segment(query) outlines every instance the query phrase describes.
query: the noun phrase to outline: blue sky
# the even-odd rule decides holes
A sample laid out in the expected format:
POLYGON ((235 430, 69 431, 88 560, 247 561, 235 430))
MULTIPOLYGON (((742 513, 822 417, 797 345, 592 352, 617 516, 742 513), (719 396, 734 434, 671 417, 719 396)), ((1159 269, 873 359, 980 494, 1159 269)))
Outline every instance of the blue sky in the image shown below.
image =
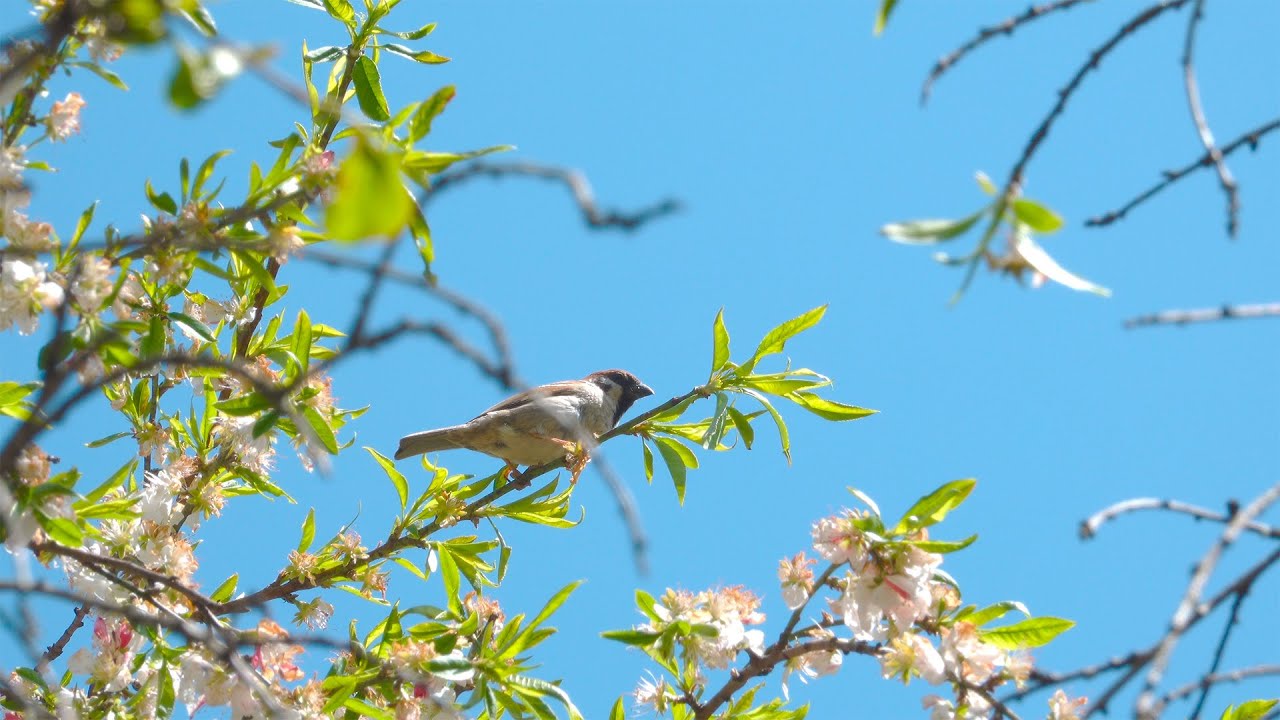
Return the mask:
MULTIPOLYGON (((508 157, 573 167, 587 173, 602 204, 624 209, 675 196, 685 209, 631 234, 588 231, 562 188, 533 181, 479 181, 444 195, 430 208, 441 283, 486 305, 506 322, 522 377, 541 383, 618 365, 634 371, 665 399, 705 379, 713 316, 722 307, 738 348, 749 346, 774 323, 829 302, 827 320, 787 348, 791 359, 835 378, 834 398, 883 411, 870 419, 837 426, 791 413, 794 463, 786 465, 766 428, 755 450, 704 457, 681 508, 666 480, 645 485, 637 442, 623 437, 604 452, 635 492, 651 545, 651 575, 636 576, 611 498, 591 472, 573 496, 586 518, 576 529, 504 528, 517 553, 499 598, 510 612, 536 611, 555 590, 576 578, 588 580, 556 618, 562 631, 538 657, 590 716, 599 716, 642 675, 643 658, 597 636, 636 622, 632 591, 742 584, 764 593, 772 621, 783 616, 774 575, 777 559, 807 547, 809 523, 850 503, 847 485, 869 492, 891 516, 947 479, 978 477, 978 491, 943 527, 945 536, 982 538, 945 564, 974 603, 1023 599, 1035 613, 1073 618, 1080 626, 1037 655, 1047 669, 1069 669, 1147 645, 1164 629, 1194 562, 1214 538, 1215 527, 1157 515, 1127 517, 1087 544, 1075 537, 1078 520, 1107 504, 1134 496, 1172 497, 1220 509, 1227 498, 1249 499, 1276 480, 1279 429, 1274 320, 1126 332, 1123 319, 1156 310, 1276 299, 1280 181, 1272 138, 1230 160, 1242 188, 1241 235, 1226 239, 1222 196, 1211 173, 1196 174, 1110 228, 1085 229, 1082 220, 1115 206, 1198 154, 1178 67, 1186 16, 1167 16, 1113 54, 1086 83, 1028 170, 1026 193, 1057 208, 1069 225, 1044 244, 1066 267, 1115 291, 1110 300, 1051 287, 1034 290, 982 273, 959 305, 947 305, 961 274, 932 263, 927 250, 892 245, 875 232, 885 221, 966 214, 984 200, 971 177, 980 169, 1001 180, 1070 73, 1138 4, 1092 3, 987 45, 940 81, 928 106, 918 104, 920 84, 933 61, 985 25, 1025 9, 1026 2, 902 2, 883 38, 872 38, 870 3, 402 3, 390 25, 441 24, 425 45, 455 61, 435 68, 384 58, 383 84, 394 108, 452 82, 459 93, 428 139, 433 149, 460 150, 506 143, 519 147, 508 157)), ((229 147, 227 199, 244 187, 249 162, 275 156, 264 141, 284 136, 305 111, 256 78, 244 77, 194 114, 174 111, 163 100, 172 53, 153 51, 126 56, 115 68, 134 89, 126 95, 85 74, 57 80, 54 95, 77 89, 87 98, 82 136, 40 153, 61 171, 36 185, 32 211, 67 235, 82 207, 101 199, 99 215, 129 230, 145 207, 142 182, 175 186, 178 160, 229 147)), ((320 535, 351 520, 372 541, 394 515, 394 494, 374 464, 357 450, 340 459, 328 476, 308 475, 284 457, 278 477, 300 504, 241 501, 208 527, 199 578, 210 589, 234 571, 246 589, 268 583, 293 547, 306 509, 315 505, 320 535)), ((428 340, 413 340, 344 366, 334 378, 340 404, 371 409, 353 425, 358 443, 390 451, 406 432, 463 421, 502 396, 461 359, 428 340)), ((1201 87, 1209 120, 1224 141, 1274 116, 1280 8, 1271 2, 1210 3, 1198 50, 1201 87)), ((288 3, 239 0, 211 5, 226 38, 277 47, 277 68, 297 78, 299 47, 342 43, 342 30, 321 14, 288 3)), ((840 674, 794 693, 818 717, 919 717, 919 689, 887 686, 871 660, 851 656, 840 674)), ((342 327, 361 287, 355 277, 293 261, 281 274, 292 289, 284 307, 342 327)), ((1254 591, 1224 668, 1274 660, 1280 585, 1274 577, 1254 591)), ((52 452, 90 469, 117 468, 124 452, 79 450, 88 423, 112 423, 110 415, 91 410, 54 436, 52 452)), ((449 322, 480 338, 456 313, 421 295, 387 292, 376 317, 389 323, 406 314, 449 322)), ((1181 681, 1206 666, 1219 621, 1188 637, 1171 671, 1181 681)), ((0 377, 28 378, 33 343, 0 336, 0 377)), ((493 461, 460 451, 440 457, 455 472, 491 473, 493 461)), ((1227 556, 1222 571, 1246 567, 1261 547, 1246 539, 1227 556)), ((1244 685, 1215 692, 1210 709, 1264 692, 1244 685)), ((399 579, 407 603, 433 601, 440 591, 399 579)), ((44 612, 46 635, 60 630, 69 608, 44 612)), ((339 610, 372 618, 369 607, 342 599, 339 610)), ((11 9, 0 22, 20 28, 26 20, 11 9)))

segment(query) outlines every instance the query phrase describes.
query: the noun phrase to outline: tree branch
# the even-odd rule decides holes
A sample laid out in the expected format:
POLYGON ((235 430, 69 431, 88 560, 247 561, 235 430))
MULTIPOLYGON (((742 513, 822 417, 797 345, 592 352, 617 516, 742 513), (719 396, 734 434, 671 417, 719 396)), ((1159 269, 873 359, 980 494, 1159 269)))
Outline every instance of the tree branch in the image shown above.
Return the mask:
POLYGON ((1031 5, 1022 14, 1012 16, 999 23, 980 29, 975 37, 941 58, 934 64, 922 88, 920 101, 923 106, 930 98, 933 86, 938 79, 971 52, 1000 35, 1010 36, 1021 27, 1037 19, 1091 0, 1056 0, 1039 5, 1031 5))
MULTIPOLYGON (((1085 221, 1085 226, 1090 227, 1105 226, 1124 218, 1130 211, 1149 200, 1171 185, 1199 169, 1214 166, 1213 155, 1206 153, 1190 163, 1178 169, 1164 172, 1164 178, 1120 207, 1085 221)), ((1262 137, 1280 128, 1280 117, 1277 117, 1243 134, 1220 148, 1220 154, 1224 157, 1247 145, 1252 151, 1256 149, 1262 137)))

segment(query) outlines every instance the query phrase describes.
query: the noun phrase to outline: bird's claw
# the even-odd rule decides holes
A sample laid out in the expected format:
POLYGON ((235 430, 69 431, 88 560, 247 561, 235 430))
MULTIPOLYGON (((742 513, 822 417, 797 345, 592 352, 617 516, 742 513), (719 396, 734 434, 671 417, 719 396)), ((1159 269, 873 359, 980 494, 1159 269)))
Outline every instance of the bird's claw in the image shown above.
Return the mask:
POLYGON ((566 457, 566 467, 571 474, 570 480, 572 485, 576 485, 576 482, 590 460, 590 456, 585 446, 575 443, 566 457))
POLYGON ((510 482, 515 490, 519 490, 527 488, 531 485, 531 480, 524 477, 522 473, 517 473, 518 466, 514 463, 508 461, 499 472, 499 478, 504 484, 510 482))

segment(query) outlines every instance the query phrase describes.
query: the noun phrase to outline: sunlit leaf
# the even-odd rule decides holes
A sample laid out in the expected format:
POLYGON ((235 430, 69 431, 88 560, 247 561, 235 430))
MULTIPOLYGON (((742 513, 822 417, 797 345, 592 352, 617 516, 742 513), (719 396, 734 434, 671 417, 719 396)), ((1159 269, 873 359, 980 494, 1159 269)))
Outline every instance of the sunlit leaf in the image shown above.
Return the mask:
POLYGON ((1060 229, 1064 223, 1063 219, 1054 211, 1035 201, 1025 198, 1016 198, 1012 204, 1012 209, 1018 220, 1037 232, 1043 234, 1051 233, 1060 229))
POLYGON ((906 244, 931 244, 957 237, 968 231, 984 214, 984 209, 958 220, 927 219, 885 224, 880 229, 880 233, 892 240, 906 244))
POLYGON ((352 78, 360 108, 371 119, 382 122, 387 121, 390 117, 388 105, 382 89, 379 71, 375 62, 367 56, 361 55, 357 61, 352 78))
POLYGON ((1013 625, 979 631, 979 637, 984 641, 1006 650, 1016 650, 1043 646, 1065 631, 1073 627, 1075 623, 1069 620, 1051 617, 1028 618, 1013 625))

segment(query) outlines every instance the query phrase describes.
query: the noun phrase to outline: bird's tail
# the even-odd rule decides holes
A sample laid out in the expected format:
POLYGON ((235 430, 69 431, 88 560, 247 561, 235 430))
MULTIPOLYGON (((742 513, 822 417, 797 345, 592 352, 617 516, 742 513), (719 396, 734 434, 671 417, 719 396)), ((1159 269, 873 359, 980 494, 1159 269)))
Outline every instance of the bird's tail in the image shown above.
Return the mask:
POLYGON ((395 454, 396 460, 440 450, 452 449, 460 447, 452 437, 458 428, 451 427, 414 433, 400 439, 398 448, 395 454))

